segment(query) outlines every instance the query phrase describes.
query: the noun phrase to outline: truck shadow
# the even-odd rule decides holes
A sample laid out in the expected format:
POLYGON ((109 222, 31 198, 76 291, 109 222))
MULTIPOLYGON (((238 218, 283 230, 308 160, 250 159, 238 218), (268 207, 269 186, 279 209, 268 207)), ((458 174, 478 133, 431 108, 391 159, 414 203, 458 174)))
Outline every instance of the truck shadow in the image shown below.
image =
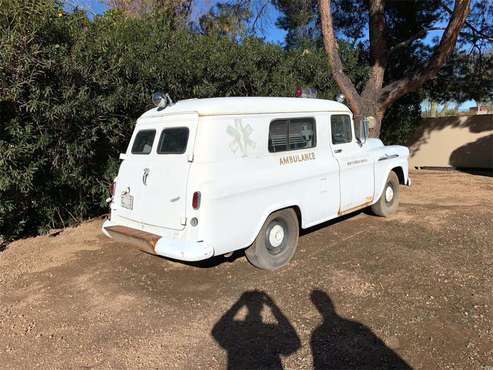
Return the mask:
POLYGON ((368 206, 367 208, 361 209, 345 215, 329 220, 317 225, 310 227, 306 229, 300 229, 300 236, 306 235, 336 224, 343 222, 347 220, 355 217, 361 214, 365 214, 375 216, 371 212, 370 208, 368 206))
POLYGON ((187 261, 177 260, 155 254, 143 249, 139 249, 139 251, 145 254, 168 261, 170 261, 193 267, 202 268, 206 269, 215 267, 225 263, 232 263, 236 261, 236 260, 245 256, 244 250, 239 250, 232 252, 231 256, 227 257, 223 255, 218 256, 214 256, 205 260, 193 262, 187 261))
MULTIPOLYGON (((211 334, 216 341, 227 353, 227 369, 283 369, 282 358, 297 352, 301 347, 301 341, 295 329, 273 300, 264 291, 246 291, 217 322, 212 329, 211 334), (270 310, 276 322, 263 320, 265 310, 270 310)), ((314 290, 311 294, 311 301, 322 317, 322 323, 312 331, 310 342, 314 369, 412 369, 404 360, 373 333, 371 329, 358 322, 346 319, 338 315, 329 296, 321 290, 314 290)))
MULTIPOLYGON (((223 255, 215 256, 205 260, 195 262, 191 262, 179 260, 175 260, 170 258, 161 256, 150 252, 144 249, 139 249, 141 252, 164 260, 176 262, 188 266, 206 269, 215 267, 227 263, 232 263, 241 258, 245 257, 244 249, 235 251, 231 255, 227 257, 223 255)), ((347 220, 361 214, 367 214, 372 215, 372 214, 369 208, 365 208, 339 217, 314 226, 306 229, 300 229, 300 237, 330 226, 347 220)))

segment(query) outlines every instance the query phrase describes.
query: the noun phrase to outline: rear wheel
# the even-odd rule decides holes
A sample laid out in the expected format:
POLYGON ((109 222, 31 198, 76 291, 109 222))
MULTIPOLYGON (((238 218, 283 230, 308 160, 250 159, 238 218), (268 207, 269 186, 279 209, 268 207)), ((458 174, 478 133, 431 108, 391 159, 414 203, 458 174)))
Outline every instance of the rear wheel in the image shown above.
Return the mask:
POLYGON ((275 270, 288 264, 294 255, 298 242, 299 230, 298 219, 293 209, 285 209, 271 214, 266 220, 255 241, 245 252, 249 262, 260 269, 275 270))
POLYGON ((372 212, 379 216, 385 217, 389 216, 394 213, 397 209, 399 204, 399 180, 395 172, 391 171, 388 177, 382 194, 378 201, 374 204, 371 207, 372 212))

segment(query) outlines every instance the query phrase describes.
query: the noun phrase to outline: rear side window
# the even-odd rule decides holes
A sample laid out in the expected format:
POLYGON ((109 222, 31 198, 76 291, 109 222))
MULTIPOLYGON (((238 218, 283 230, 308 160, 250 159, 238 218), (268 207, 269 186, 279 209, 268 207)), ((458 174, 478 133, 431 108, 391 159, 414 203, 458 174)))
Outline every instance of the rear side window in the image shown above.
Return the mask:
POLYGON ((331 121, 332 143, 335 144, 339 144, 348 143, 352 141, 352 135, 351 120, 349 115, 331 115, 331 121))
POLYGON ((288 138, 289 120, 277 120, 272 122, 271 122, 269 130, 269 142, 268 144, 269 148, 269 152, 277 152, 284 151, 288 150, 288 138))
POLYGON ((131 150, 132 154, 148 154, 151 152, 156 132, 155 130, 142 130, 137 133, 131 150))
POLYGON ((295 118, 297 119, 276 120, 271 122, 269 130, 269 141, 268 146, 269 152, 277 152, 311 148, 316 146, 316 127, 314 118, 295 118))
POLYGON ((185 153, 187 146, 189 134, 189 129, 185 127, 181 127, 177 128, 168 128, 163 130, 160 137, 157 152, 159 154, 181 154, 185 153))

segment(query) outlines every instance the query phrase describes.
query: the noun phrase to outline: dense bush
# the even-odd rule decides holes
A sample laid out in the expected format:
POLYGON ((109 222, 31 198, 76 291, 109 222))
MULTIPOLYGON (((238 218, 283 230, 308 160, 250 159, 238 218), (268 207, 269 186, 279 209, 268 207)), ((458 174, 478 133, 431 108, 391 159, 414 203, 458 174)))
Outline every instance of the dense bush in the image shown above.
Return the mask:
MULTIPOLYGON (((156 90, 168 91, 174 99, 216 96, 292 96, 297 85, 317 87, 322 97, 333 97, 337 91, 328 71, 326 58, 322 51, 286 52, 280 47, 255 39, 249 39, 237 44, 225 38, 201 36, 172 25, 164 14, 129 19, 118 12, 109 12, 90 20, 82 13, 64 13, 59 4, 51 0, 10 0, 0 7, 0 205, 0 238, 5 240, 62 226, 104 212, 108 186, 117 170, 119 153, 125 150, 136 118, 150 106, 150 94, 156 90)), ((345 56, 357 79, 357 58, 346 49, 345 56)))
POLYGON ((380 137, 386 145, 391 145, 395 144, 402 145, 407 145, 410 139, 421 122, 421 112, 420 103, 422 100, 419 93, 411 93, 401 98, 392 105, 387 111, 382 122, 382 128, 380 137))

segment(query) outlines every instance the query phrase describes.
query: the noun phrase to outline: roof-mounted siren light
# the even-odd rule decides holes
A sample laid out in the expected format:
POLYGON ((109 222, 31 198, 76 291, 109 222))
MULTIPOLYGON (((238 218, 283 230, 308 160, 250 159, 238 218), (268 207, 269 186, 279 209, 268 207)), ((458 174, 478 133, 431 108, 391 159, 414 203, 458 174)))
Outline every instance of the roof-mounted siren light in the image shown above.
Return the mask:
POLYGON ((336 97, 336 101, 340 103, 344 103, 345 99, 345 96, 342 94, 338 94, 336 97))
POLYGON ((314 88, 307 88, 297 87, 295 92, 295 96, 297 97, 306 98, 317 98, 317 90, 314 88))
POLYGON ((160 109, 163 109, 174 104, 169 94, 168 93, 164 94, 158 91, 152 94, 152 101, 155 106, 160 109))

